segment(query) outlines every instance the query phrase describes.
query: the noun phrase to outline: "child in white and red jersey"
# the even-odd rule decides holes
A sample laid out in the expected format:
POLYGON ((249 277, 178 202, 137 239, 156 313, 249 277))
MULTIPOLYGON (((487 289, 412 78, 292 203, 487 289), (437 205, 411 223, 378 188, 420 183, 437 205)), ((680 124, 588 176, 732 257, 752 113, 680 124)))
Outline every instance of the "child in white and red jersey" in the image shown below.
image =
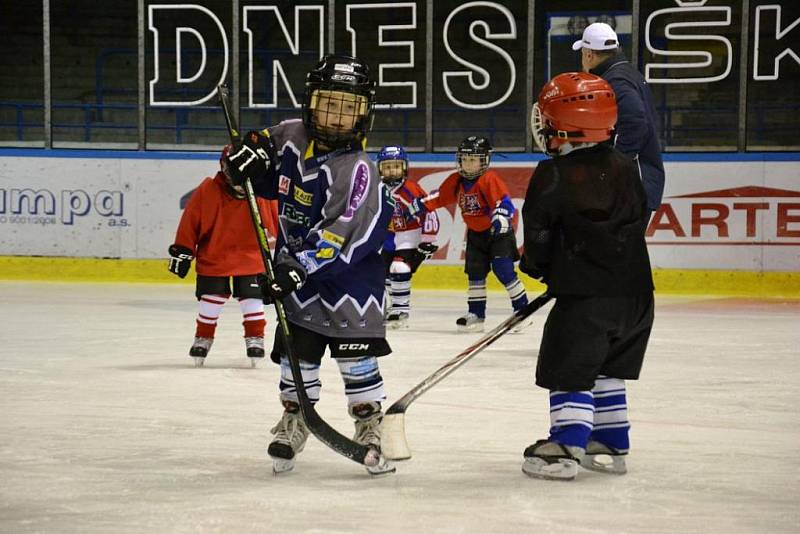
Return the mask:
POLYGON ((515 312, 528 304, 525 290, 514 269, 514 262, 520 260, 512 224, 517 211, 513 205, 506 185, 497 173, 489 169, 492 147, 489 141, 483 137, 469 136, 461 143, 456 154, 458 170, 447 177, 438 190, 424 197, 414 199, 410 205, 410 211, 417 216, 448 205, 457 204, 468 228, 465 263, 465 272, 469 279, 468 302, 468 313, 457 320, 457 328, 462 331, 483 331, 486 307, 486 277, 491 270, 505 287, 515 312))
POLYGON ((423 261, 431 257, 438 248, 435 243, 439 227, 438 218, 433 210, 419 217, 410 214, 407 204, 417 198, 427 194, 416 182, 408 180, 408 159, 405 149, 398 145, 390 145, 382 148, 377 157, 378 170, 382 180, 391 190, 396 202, 390 225, 390 231, 383 245, 382 254, 386 267, 386 284, 390 299, 390 307, 386 314, 386 326, 397 329, 406 327, 410 312, 411 278, 423 261))
MULTIPOLYGON (((176 233, 175 242, 169 248, 170 260, 168 269, 181 278, 186 277, 192 260, 197 259, 196 295, 199 305, 194 342, 189 352, 196 366, 202 366, 213 342, 218 319, 225 302, 232 294, 239 302, 243 317, 244 335, 247 353, 254 367, 257 359, 264 357, 264 331, 266 323, 262 296, 256 278, 265 269, 242 186, 232 186, 226 168, 225 157, 230 147, 224 147, 220 161, 221 168, 213 178, 206 178, 194 192, 185 208, 176 233)), ((257 198, 258 206, 269 235, 275 235, 277 216, 273 201, 257 198)))

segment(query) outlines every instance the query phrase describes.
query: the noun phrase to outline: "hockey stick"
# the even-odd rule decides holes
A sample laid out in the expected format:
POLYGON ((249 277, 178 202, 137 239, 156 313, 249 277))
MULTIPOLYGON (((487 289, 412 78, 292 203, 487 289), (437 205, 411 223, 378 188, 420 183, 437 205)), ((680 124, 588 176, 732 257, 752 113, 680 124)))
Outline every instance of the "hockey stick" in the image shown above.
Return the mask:
MULTIPOLYGON (((323 443, 340 454, 356 462, 370 467, 378 465, 380 459, 379 452, 373 448, 361 445, 340 434, 321 418, 310 401, 306 392, 298 358, 294 352, 291 333, 282 300, 275 299, 274 304, 284 342, 285 351, 290 364, 291 372, 298 398, 301 413, 310 431, 323 443)), ((250 178, 248 176, 243 182, 252 222, 259 242, 259 246, 267 277, 270 281, 274 279, 274 263, 250 178)), ((240 142, 241 136, 230 110, 227 87, 219 85, 217 90, 232 143, 240 142)))
POLYGON ((382 439, 382 452, 387 459, 394 460, 403 460, 411 458, 411 452, 405 435, 405 413, 411 403, 472 358, 542 307, 552 298, 545 292, 530 303, 524 308, 511 316, 479 340, 442 366, 408 392, 389 407, 383 420, 382 439))

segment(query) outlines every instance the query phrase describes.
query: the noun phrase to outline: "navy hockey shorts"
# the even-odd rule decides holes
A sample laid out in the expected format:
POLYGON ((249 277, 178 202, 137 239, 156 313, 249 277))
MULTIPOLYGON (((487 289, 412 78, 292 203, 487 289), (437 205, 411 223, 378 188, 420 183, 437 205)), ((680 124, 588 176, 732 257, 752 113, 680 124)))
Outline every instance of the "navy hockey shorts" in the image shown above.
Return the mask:
POLYGON ((485 279, 491 269, 491 259, 496 258, 510 258, 514 261, 519 261, 519 255, 515 237, 513 231, 493 238, 490 231, 476 232, 470 230, 467 234, 467 239, 464 271, 470 279, 485 279))
POLYGON ((385 267, 385 274, 388 278, 390 266, 395 257, 401 257, 405 263, 409 265, 411 269, 411 274, 415 273, 425 257, 415 249, 400 249, 402 250, 388 251, 382 251, 381 254, 385 267))
POLYGON ((262 295, 257 282, 257 275, 253 275, 233 276, 233 292, 231 292, 231 285, 230 281, 231 277, 221 277, 197 275, 196 280, 196 296, 198 300, 204 295, 232 295, 236 298, 243 299, 253 298, 262 299, 262 295))
POLYGON ((654 295, 650 292, 636 296, 614 297, 593 297, 559 296, 547 318, 540 347, 536 372, 536 385, 552 391, 582 391, 591 390, 598 375, 622 379, 638 379, 654 319, 654 295))
MULTIPOLYGON (((319 365, 326 349, 330 348, 331 358, 356 358, 368 356, 380 357, 390 354, 392 350, 385 338, 346 338, 326 336, 295 324, 291 323, 290 328, 295 355, 301 360, 319 365)), ((271 357, 273 362, 280 363, 281 356, 286 356, 282 334, 279 327, 276 331, 271 357)))

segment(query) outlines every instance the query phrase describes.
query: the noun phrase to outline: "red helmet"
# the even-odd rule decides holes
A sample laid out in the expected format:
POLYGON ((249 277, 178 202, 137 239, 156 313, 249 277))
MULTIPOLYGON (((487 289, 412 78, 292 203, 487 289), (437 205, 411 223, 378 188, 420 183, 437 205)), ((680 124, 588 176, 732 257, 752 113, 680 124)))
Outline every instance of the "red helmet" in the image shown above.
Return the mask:
POLYGON ((531 113, 531 130, 536 143, 543 152, 556 153, 559 146, 568 143, 601 142, 610 138, 617 119, 617 106, 613 90, 607 81, 593 74, 582 72, 570 72, 555 76, 542 89, 531 113))

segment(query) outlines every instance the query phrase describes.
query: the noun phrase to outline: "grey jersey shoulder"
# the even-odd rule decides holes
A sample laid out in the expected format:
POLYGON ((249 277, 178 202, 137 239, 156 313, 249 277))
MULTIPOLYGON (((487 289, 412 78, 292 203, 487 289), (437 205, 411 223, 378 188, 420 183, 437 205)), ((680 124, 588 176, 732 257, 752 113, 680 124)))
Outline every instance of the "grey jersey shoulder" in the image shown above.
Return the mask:
POLYGON ((304 153, 309 143, 306 129, 301 119, 289 119, 267 129, 280 154, 286 145, 290 142, 300 153, 304 153))

